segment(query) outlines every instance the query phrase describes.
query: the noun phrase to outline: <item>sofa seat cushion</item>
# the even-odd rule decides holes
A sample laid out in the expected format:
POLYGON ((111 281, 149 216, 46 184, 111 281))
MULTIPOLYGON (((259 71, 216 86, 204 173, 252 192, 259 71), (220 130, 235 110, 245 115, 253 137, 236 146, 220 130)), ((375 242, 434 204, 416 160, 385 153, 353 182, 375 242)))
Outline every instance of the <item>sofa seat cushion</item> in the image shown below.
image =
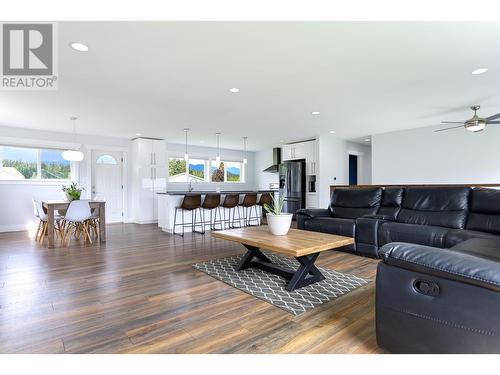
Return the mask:
POLYGON ((466 253, 471 254, 485 258, 495 260, 500 262, 500 239, 472 238, 451 247, 452 250, 460 251, 466 253))
POLYGON ((489 233, 477 231, 469 230, 465 230, 455 229, 453 230, 449 230, 446 236, 445 247, 447 248, 451 248, 460 243, 474 238, 484 239, 499 240, 500 242, 500 235, 497 235, 489 233))
POLYGON ((305 221, 305 227, 304 229, 312 231, 327 233, 351 237, 354 237, 355 229, 355 219, 348 219, 325 217, 317 217, 312 220, 305 221))
POLYGON ((378 234, 379 240, 378 246, 381 246, 388 243, 395 242, 404 242, 444 248, 445 244, 446 234, 449 230, 449 228, 427 225, 409 224, 394 222, 385 222, 380 225, 378 234))

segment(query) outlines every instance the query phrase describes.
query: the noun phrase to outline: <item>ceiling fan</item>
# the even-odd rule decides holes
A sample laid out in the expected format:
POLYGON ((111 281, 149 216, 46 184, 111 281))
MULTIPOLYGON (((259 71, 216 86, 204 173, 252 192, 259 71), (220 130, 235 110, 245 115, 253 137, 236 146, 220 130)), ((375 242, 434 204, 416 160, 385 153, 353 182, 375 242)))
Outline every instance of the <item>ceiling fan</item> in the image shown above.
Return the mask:
POLYGON ((473 132, 478 132, 484 130, 486 127, 486 125, 493 124, 500 124, 500 120, 494 121, 495 120, 500 119, 500 113, 484 118, 479 117, 476 113, 480 108, 479 104, 470 107, 474 112, 473 117, 465 121, 457 121, 459 122, 451 121, 442 121, 441 124, 461 124, 456 126, 437 130, 434 131, 437 132, 444 131, 453 129, 463 127, 467 130, 473 132))

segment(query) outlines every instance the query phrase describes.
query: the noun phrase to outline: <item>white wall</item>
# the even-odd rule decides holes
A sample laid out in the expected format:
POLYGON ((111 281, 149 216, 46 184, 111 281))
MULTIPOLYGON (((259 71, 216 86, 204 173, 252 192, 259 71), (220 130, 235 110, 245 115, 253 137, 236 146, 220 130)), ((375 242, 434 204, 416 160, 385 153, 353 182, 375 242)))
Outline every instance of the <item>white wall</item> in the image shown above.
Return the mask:
POLYGON ((256 188, 261 189, 269 189, 269 183, 279 183, 279 174, 277 173, 263 172, 263 170, 273 165, 273 150, 270 148, 256 152, 255 153, 255 180, 256 188))
POLYGON ((319 193, 319 207, 323 208, 327 207, 330 201, 330 185, 344 185, 348 184, 348 177, 349 154, 354 154, 358 155, 358 184, 372 184, 372 159, 370 146, 344 140, 340 139, 333 135, 319 136, 319 183, 317 189, 319 193))
MULTIPOLYGON (((222 190, 252 190, 256 188, 255 179, 255 175, 254 171, 255 167, 254 156, 255 152, 247 151, 247 163, 245 166, 245 183, 212 183, 198 182, 193 186, 197 190, 214 190, 218 187, 222 190)), ((210 158, 215 159, 217 151, 217 149, 212 147, 194 146, 189 146, 188 150, 190 158, 196 158, 205 159, 210 158)), ((220 149, 220 156, 222 160, 233 161, 243 161, 243 152, 239 150, 220 149)), ((179 144, 167 143, 167 152, 168 156, 184 156, 185 148, 184 144, 179 144)), ((167 190, 186 190, 188 183, 167 183, 167 190)))
POLYGON ((457 129, 435 133, 434 130, 441 127, 428 127, 381 134, 372 136, 373 180, 373 184, 468 183, 500 183, 500 125, 490 125, 483 132, 471 133, 463 129, 457 129))
MULTIPOLYGON (((32 197, 39 200, 46 199, 63 199, 61 189, 63 184, 59 182, 43 181, 38 182, 28 181, 0 181, 0 232, 5 231, 25 230, 32 228, 35 223, 32 204, 32 197)), ((70 134, 0 126, 0 144, 7 145, 19 145, 37 147, 69 147, 74 146, 74 136, 70 134)), ((129 141, 121 138, 99 137, 83 135, 78 135, 78 142, 83 144, 82 151, 85 155, 85 160, 77 165, 76 181, 87 190, 82 194, 87 197, 90 192, 90 179, 86 161, 90 159, 90 149, 92 145, 101 146, 105 150, 109 148, 120 148, 127 149, 129 141)))

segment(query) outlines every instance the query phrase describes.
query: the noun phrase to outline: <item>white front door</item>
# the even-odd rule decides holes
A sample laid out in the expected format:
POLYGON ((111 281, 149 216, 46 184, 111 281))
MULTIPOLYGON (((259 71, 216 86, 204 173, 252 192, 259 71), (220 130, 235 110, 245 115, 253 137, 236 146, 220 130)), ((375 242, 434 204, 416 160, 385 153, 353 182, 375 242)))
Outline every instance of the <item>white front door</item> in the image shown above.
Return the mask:
POLYGON ((92 155, 92 199, 103 200, 106 202, 106 222, 123 222, 123 194, 122 171, 122 153, 115 151, 101 151, 93 150, 92 155))

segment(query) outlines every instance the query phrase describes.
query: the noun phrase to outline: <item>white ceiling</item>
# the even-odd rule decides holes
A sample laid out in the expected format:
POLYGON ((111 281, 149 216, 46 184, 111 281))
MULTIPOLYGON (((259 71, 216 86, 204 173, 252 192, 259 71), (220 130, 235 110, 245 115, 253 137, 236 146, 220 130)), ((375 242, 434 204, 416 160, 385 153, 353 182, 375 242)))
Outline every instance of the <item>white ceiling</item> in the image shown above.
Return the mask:
POLYGON ((0 124, 29 128, 71 132, 69 116, 77 115, 79 133, 133 138, 138 132, 146 136, 162 137, 171 142, 184 143, 183 127, 191 127, 190 144, 215 145, 215 132, 222 131, 221 148, 242 148, 242 136, 248 136, 248 149, 256 150, 279 144, 280 139, 287 141, 336 132, 335 136, 348 139, 361 139, 371 134, 438 124, 440 120, 462 120, 470 117, 469 105, 481 104, 480 114, 486 116, 500 112, 500 23, 338 22, 64 22, 59 24, 59 91, 0 92, 0 124), (88 53, 75 52, 68 45, 75 41, 86 43, 90 49, 88 53), (490 68, 486 74, 474 77, 470 72, 479 67, 490 68), (227 92, 230 87, 240 88, 238 95, 227 92), (322 111, 319 116, 312 116, 310 111, 322 111))

